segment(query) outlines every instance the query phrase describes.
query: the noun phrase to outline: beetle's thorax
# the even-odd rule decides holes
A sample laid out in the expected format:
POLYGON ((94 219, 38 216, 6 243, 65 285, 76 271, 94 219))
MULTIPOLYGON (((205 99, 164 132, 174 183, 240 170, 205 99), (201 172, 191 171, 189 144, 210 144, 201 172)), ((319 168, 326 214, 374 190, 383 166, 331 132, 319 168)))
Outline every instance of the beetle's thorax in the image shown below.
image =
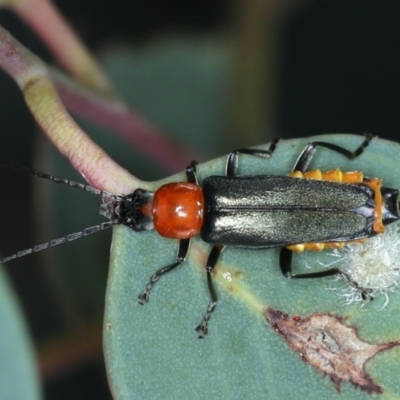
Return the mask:
POLYGON ((202 190, 198 185, 192 183, 182 182, 170 183, 162 186, 154 192, 147 191, 140 189, 136 190, 132 195, 124 197, 119 201, 115 201, 102 205, 101 214, 111 219, 113 218, 122 219, 123 223, 136 231, 155 229, 163 237, 178 239, 187 239, 198 234, 201 228, 203 221, 204 202, 202 190))
POLYGON ((198 234, 203 224, 204 204, 204 199, 202 190, 197 184, 186 182, 179 182, 177 183, 172 183, 161 186, 154 194, 152 209, 153 222, 155 230, 163 237, 178 239, 188 239, 198 234))

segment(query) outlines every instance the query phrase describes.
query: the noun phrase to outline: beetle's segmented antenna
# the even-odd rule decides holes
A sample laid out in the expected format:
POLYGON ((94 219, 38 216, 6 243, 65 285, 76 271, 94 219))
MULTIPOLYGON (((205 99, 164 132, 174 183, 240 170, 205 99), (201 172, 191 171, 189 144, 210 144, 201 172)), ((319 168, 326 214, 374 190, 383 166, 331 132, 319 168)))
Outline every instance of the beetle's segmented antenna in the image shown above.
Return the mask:
POLYGON ((67 185, 70 187, 79 189, 95 195, 101 196, 103 198, 110 198, 114 200, 119 200, 122 198, 121 196, 109 193, 110 192, 100 190, 89 185, 87 185, 77 182, 65 179, 59 178, 43 172, 34 170, 19 164, 12 162, 6 161, 2 161, 0 164, 14 168, 19 169, 30 174, 35 175, 40 178, 50 180, 56 183, 67 185))
POLYGON ((37 245, 31 248, 26 249, 18 252, 12 255, 0 259, 0 263, 5 263, 12 260, 31 254, 62 244, 68 242, 90 235, 99 231, 105 230, 115 225, 125 222, 120 219, 115 219, 115 220, 104 222, 98 225, 92 226, 84 229, 84 230, 66 235, 66 236, 56 239, 54 239, 49 242, 37 245))

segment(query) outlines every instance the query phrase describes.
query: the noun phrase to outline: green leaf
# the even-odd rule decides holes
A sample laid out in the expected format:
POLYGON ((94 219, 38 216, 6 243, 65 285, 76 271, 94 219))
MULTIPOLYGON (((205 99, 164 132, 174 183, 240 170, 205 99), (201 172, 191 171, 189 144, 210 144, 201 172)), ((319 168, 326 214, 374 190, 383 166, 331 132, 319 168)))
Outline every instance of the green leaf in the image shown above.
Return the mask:
MULTIPOLYGON (((153 232, 136 233, 126 227, 115 227, 111 255, 111 267, 107 291, 104 336, 107 365, 112 391, 117 399, 300 399, 362 399, 370 397, 367 389, 339 379, 312 365, 310 354, 297 349, 294 344, 297 339, 285 339, 285 334, 293 335, 298 326, 310 329, 308 342, 316 344, 315 357, 325 352, 341 359, 350 353, 340 341, 349 341, 353 334, 369 344, 374 354, 360 371, 389 398, 400 398, 399 351, 396 341, 400 340, 399 317, 399 297, 389 293, 389 304, 380 310, 385 301, 384 295, 375 299, 374 306, 361 313, 360 304, 344 305, 344 300, 328 288, 335 277, 321 279, 289 280, 282 277, 278 264, 279 249, 251 250, 226 248, 213 275, 219 301, 209 323, 209 334, 204 340, 198 340, 194 329, 200 323, 209 302, 204 264, 211 247, 197 238, 192 241, 188 258, 184 264, 161 278, 152 291, 148 305, 140 306, 137 299, 155 270, 175 261, 178 244, 176 240, 163 239, 153 232), (267 308, 289 314, 267 322, 265 315, 267 308), (310 327, 310 316, 318 320, 327 317, 323 328, 310 327), (335 333, 338 326, 341 333, 335 333)), ((318 148, 310 167, 326 170, 339 167, 342 171, 362 170, 366 176, 382 178, 385 186, 400 188, 399 145, 387 141, 374 139, 361 157, 351 161, 327 149, 318 148)), ((307 143, 318 140, 337 144, 355 150, 364 138, 353 135, 328 135, 280 142, 271 160, 264 160, 244 155, 240 157, 239 170, 241 174, 285 175, 291 171, 299 154, 307 143)), ((320 270, 330 259, 326 251, 293 255, 294 272, 307 271, 307 266, 320 270)), ((199 177, 224 174, 225 157, 198 166, 199 177)), ((184 180, 184 174, 171 177, 168 181, 184 180)), ((163 182, 153 184, 157 188, 163 182)))
POLYGON ((35 400, 41 398, 40 393, 38 377, 31 343, 17 303, 6 276, 2 268, 0 268, 0 320, 2 321, 0 332, 0 398, 3 400, 35 400))

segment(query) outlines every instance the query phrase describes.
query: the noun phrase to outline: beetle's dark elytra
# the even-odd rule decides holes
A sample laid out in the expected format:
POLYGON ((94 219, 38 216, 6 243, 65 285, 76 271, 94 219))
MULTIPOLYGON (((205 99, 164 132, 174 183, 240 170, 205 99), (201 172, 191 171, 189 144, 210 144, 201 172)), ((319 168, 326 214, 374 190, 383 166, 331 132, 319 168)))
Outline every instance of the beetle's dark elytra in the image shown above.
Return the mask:
POLYGON ((279 247, 306 242, 350 241, 371 236, 375 209, 372 190, 368 186, 338 184, 334 182, 292 178, 283 176, 254 176, 234 177, 212 176, 205 179, 202 184, 205 201, 204 220, 201 236, 204 241, 210 243, 221 243, 231 246, 249 248, 266 248, 279 247))

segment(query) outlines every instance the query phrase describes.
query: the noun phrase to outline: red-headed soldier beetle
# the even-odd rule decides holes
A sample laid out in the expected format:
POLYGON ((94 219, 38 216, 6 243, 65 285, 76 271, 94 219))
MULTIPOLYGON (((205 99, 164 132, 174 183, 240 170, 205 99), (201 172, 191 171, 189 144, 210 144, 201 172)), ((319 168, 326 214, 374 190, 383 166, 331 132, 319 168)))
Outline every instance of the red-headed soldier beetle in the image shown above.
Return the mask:
POLYGON ((171 271, 184 262, 189 249, 190 239, 198 234, 204 242, 213 244, 206 265, 206 272, 210 301, 204 317, 196 329, 201 338, 208 333, 208 322, 218 300, 217 294, 213 284, 212 273, 223 250, 229 246, 250 249, 280 248, 280 268, 284 277, 296 279, 315 278, 339 275, 348 283, 361 291, 364 299, 370 297, 370 288, 363 288, 350 280, 349 276, 337 267, 308 273, 296 274, 292 272, 292 252, 330 248, 338 248, 348 244, 358 243, 385 231, 385 226, 399 219, 398 200, 398 190, 382 186, 381 179, 364 177, 362 172, 343 172, 338 169, 322 172, 318 169, 306 171, 318 146, 338 153, 351 160, 361 155, 372 139, 368 134, 360 146, 353 152, 335 144, 320 141, 309 143, 300 154, 291 172, 287 175, 278 176, 266 175, 238 175, 238 154, 270 158, 277 147, 278 140, 273 141, 268 150, 244 149, 231 152, 227 159, 225 175, 208 176, 199 184, 196 172, 196 163, 192 162, 186 169, 187 182, 170 183, 163 185, 154 192, 138 189, 130 195, 115 195, 84 185, 31 170, 27 170, 41 177, 82 189, 101 196, 103 200, 100 211, 109 221, 17 253, 2 260, 4 262, 105 229, 117 224, 123 224, 137 231, 155 229, 161 236, 180 240, 176 261, 159 269, 153 274, 145 289, 139 296, 139 302, 143 304, 149 300, 149 293, 161 276, 171 271))

